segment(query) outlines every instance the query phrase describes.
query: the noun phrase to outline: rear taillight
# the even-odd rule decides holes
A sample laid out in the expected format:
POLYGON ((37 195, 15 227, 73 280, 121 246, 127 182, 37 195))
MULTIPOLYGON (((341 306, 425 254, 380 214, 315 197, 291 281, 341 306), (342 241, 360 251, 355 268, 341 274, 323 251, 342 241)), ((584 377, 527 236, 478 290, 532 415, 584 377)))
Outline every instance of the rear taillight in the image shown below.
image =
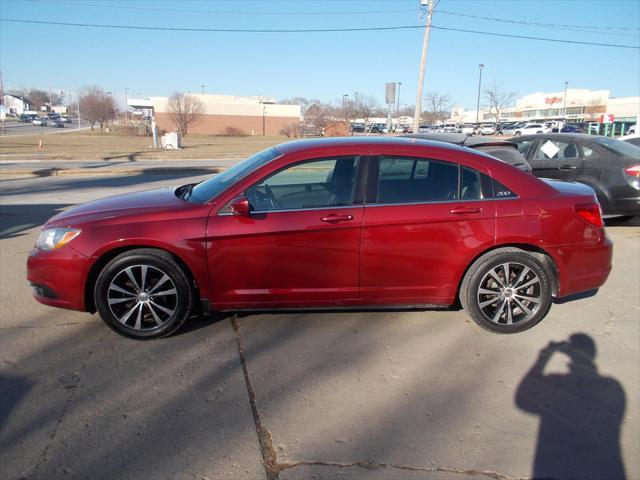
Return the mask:
POLYGON ((574 207, 577 214, 582 218, 589 223, 598 227, 603 227, 604 223, 602 218, 601 211, 600 207, 598 203, 589 203, 587 204, 578 204, 574 207))
POLYGON ((633 177, 640 178, 640 165, 635 165, 624 169, 624 172, 628 175, 633 177))

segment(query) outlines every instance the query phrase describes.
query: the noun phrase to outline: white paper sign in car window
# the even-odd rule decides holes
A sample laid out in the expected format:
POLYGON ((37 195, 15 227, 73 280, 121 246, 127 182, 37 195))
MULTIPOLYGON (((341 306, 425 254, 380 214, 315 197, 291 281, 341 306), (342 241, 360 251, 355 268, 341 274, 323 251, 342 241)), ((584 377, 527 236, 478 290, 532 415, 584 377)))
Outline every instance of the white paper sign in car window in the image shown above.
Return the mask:
POLYGON ((552 142, 551 141, 547 141, 540 149, 548 158, 552 158, 557 155, 560 149, 552 142))

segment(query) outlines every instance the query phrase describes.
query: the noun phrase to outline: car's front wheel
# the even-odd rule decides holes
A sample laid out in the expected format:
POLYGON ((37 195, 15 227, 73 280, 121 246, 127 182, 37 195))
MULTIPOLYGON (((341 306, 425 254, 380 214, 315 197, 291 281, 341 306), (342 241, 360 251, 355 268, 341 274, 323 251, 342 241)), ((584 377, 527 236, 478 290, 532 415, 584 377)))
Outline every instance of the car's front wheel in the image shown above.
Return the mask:
POLYGON ((460 299, 463 307, 477 324, 486 329, 496 333, 517 333, 531 328, 543 319, 549 311, 552 301, 552 277, 546 262, 539 254, 526 252, 522 250, 502 248, 488 253, 477 260, 469 269, 463 280, 460 291, 460 299))
POLYGON ((185 322, 191 311, 193 303, 193 295, 187 275, 171 255, 161 250, 151 249, 136 249, 120 254, 107 263, 99 275, 94 290, 96 308, 104 322, 116 332, 128 337, 138 339, 149 339, 167 336, 173 333, 185 322))

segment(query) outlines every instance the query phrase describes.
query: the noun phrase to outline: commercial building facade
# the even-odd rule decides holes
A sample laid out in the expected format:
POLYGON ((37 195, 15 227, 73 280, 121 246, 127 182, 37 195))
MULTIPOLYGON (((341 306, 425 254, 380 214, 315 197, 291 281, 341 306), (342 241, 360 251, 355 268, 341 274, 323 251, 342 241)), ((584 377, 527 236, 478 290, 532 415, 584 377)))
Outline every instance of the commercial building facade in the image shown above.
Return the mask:
MULTIPOLYGON (((566 96, 564 91, 547 93, 541 92, 533 93, 517 99, 515 106, 505 109, 500 115, 497 121, 504 122, 512 121, 523 122, 541 122, 553 120, 563 120, 570 123, 583 122, 597 122, 610 121, 616 123, 636 123, 640 112, 640 97, 611 97, 610 90, 567 89, 566 96)), ((476 123, 476 110, 468 111, 461 108, 453 108, 450 121, 462 123, 476 123)), ((480 122, 495 122, 495 114, 485 108, 480 111, 478 118, 480 122)))
MULTIPOLYGON (((189 133, 202 134, 214 134, 279 135, 282 129, 288 127, 298 127, 300 122, 300 105, 291 105, 277 104, 273 98, 257 96, 249 97, 201 94, 188 94, 204 104, 204 112, 198 120, 189 129, 189 133)), ((158 128, 168 131, 176 130, 176 126, 171 119, 169 111, 169 97, 149 97, 153 110, 153 116, 158 128)))

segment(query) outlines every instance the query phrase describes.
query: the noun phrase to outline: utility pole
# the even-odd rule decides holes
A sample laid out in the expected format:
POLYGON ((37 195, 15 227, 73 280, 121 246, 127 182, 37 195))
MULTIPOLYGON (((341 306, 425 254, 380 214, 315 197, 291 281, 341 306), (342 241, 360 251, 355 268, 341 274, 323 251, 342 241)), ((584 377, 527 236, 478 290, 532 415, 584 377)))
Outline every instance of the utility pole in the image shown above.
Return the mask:
POLYGON ((201 85, 201 93, 204 94, 204 91, 205 85, 201 85))
POLYGON ((423 5, 425 1, 427 1, 428 9, 424 34, 420 66, 418 86, 416 96, 416 102, 414 114, 414 133, 418 133, 420 125, 421 109, 421 104, 425 71, 427 54, 429 43, 429 39, 431 26, 431 22, 434 9, 434 0, 425 0, 421 0, 421 5, 423 5))
POLYGON ((262 128, 263 132, 262 133, 264 137, 266 134, 266 108, 264 104, 263 103, 262 116, 262 128))
POLYGON ((400 90, 402 83, 403 82, 397 82, 398 87, 397 88, 398 91, 397 96, 397 101, 396 116, 399 116, 400 98, 400 90))
POLYGON ((49 95, 50 111, 53 111, 52 94, 52 90, 51 83, 49 83, 49 95))
POLYGON ((80 100, 79 93, 76 89, 77 106, 78 124, 78 129, 82 128, 81 127, 80 107, 79 104, 80 100))

